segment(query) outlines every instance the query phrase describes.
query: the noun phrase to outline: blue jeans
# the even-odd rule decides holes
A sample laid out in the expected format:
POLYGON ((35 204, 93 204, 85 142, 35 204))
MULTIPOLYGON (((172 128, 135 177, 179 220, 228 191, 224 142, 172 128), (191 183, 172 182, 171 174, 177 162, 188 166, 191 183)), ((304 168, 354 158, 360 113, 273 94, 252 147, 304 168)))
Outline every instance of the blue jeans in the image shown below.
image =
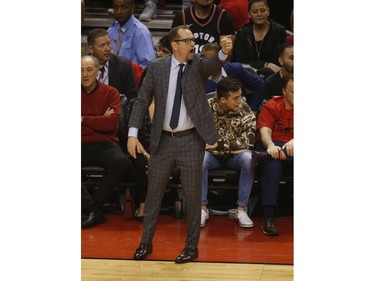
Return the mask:
POLYGON ((208 171, 216 168, 225 167, 231 169, 240 170, 239 186, 238 191, 238 196, 237 205, 243 207, 247 207, 254 180, 254 170, 252 166, 252 152, 243 152, 233 155, 228 158, 226 157, 216 156, 206 150, 205 153, 202 168, 202 199, 201 205, 208 205, 207 195, 208 191, 208 171))

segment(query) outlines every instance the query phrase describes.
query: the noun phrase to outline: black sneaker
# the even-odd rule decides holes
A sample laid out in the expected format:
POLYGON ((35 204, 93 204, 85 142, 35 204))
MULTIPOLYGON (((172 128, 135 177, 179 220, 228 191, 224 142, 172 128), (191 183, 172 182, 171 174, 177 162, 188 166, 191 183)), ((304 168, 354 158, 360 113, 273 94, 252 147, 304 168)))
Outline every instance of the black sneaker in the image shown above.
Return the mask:
POLYGON ((261 227, 264 234, 270 236, 277 236, 279 233, 277 228, 276 227, 272 218, 266 218, 268 219, 263 219, 262 222, 261 227))

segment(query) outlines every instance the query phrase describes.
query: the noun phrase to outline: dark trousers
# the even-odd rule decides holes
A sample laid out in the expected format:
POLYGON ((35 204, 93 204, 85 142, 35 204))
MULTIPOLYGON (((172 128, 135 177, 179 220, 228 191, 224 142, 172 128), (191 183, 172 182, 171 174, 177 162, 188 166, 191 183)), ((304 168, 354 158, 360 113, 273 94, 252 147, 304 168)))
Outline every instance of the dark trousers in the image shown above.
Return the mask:
MULTIPOLYGON (((274 159, 271 157, 268 158, 262 167, 261 186, 261 192, 262 206, 277 206, 277 200, 279 189, 279 183, 282 175, 285 168, 293 168, 293 157, 288 156, 286 160, 274 159)), ((282 142, 274 142, 274 144, 281 147, 286 143, 282 142)), ((285 155, 287 155, 285 149, 284 151, 285 155)), ((261 150, 265 150, 264 148, 261 150)))
POLYGON ((137 158, 135 159, 132 158, 132 161, 135 167, 135 177, 136 175, 135 182, 136 186, 135 193, 135 200, 138 207, 139 203, 144 203, 146 198, 148 181, 147 172, 146 174, 147 170, 148 160, 141 154, 137 154, 137 158))
POLYGON ((82 183, 81 186, 81 212, 82 212, 86 209, 94 205, 95 203, 91 196, 84 185, 82 183))
POLYGON ((106 173, 97 190, 92 195, 92 199, 96 202, 98 206, 102 207, 113 191, 117 183, 121 181, 128 170, 130 165, 130 161, 128 157, 117 143, 87 143, 85 144, 81 144, 81 167, 92 165, 96 165, 106 169, 106 173))

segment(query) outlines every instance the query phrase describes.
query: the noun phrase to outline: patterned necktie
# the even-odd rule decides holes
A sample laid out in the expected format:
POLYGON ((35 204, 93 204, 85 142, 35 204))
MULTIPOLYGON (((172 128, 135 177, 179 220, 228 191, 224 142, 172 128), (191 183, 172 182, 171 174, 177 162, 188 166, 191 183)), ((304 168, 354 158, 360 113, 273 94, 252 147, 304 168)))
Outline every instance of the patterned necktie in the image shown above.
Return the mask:
POLYGON ((108 69, 107 71, 108 67, 106 70, 106 65, 104 65, 100 68, 99 81, 100 82, 101 82, 105 84, 108 84, 108 69))
POLYGON ((104 78, 105 70, 105 66, 104 64, 100 70, 100 76, 99 79, 100 77, 99 81, 104 83, 104 78))
POLYGON ((170 124, 169 124, 173 131, 176 127, 177 127, 179 119, 180 110, 182 95, 182 89, 181 82, 183 71, 184 64, 179 64, 180 69, 179 70, 177 79, 176 90, 175 94, 173 107, 170 122, 170 124))

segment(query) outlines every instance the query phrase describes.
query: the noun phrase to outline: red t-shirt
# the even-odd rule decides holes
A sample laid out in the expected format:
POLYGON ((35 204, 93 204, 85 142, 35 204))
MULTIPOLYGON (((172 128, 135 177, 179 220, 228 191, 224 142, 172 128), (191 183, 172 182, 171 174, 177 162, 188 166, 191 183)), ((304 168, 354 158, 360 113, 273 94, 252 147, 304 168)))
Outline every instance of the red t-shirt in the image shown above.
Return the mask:
POLYGON ((285 108, 284 95, 279 97, 275 97, 266 103, 261 110, 260 114, 257 121, 257 129, 263 127, 267 127, 272 129, 272 140, 275 141, 287 142, 294 138, 294 116, 293 109, 289 110, 285 108))
POLYGON ((141 66, 134 62, 132 62, 132 66, 134 75, 135 77, 137 87, 138 91, 141 85, 141 78, 144 70, 141 66))
POLYGON ((101 83, 99 83, 96 89, 89 93, 88 93, 81 87, 81 116, 83 116, 83 120, 81 124, 81 143, 98 142, 113 142, 118 143, 118 139, 117 132, 119 124, 120 114, 120 95, 117 89, 108 85, 101 83), (114 110, 113 114, 104 117, 104 114, 108 107, 114 110))
POLYGON ((248 23, 249 21, 248 8, 248 0, 223 0, 217 5, 219 6, 226 10, 231 16, 232 17, 234 30, 239 30, 243 25, 248 23))
POLYGON ((294 42, 294 35, 292 34, 293 35, 288 35, 286 38, 286 39, 285 43, 292 44, 293 46, 294 42))

